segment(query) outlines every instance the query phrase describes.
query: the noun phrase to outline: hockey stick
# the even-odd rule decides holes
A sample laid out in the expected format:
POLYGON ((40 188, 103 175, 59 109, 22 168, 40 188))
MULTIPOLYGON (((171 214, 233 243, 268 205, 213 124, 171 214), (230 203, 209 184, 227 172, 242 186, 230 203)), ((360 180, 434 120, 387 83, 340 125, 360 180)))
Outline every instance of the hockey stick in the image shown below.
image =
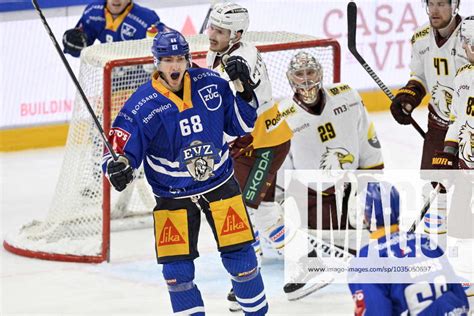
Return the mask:
MULTIPOLYGON (((394 97, 390 90, 388 88, 366 62, 362 56, 358 53, 356 45, 356 35, 357 13, 357 6, 355 2, 349 2, 347 8, 348 32, 348 48, 353 55, 362 66, 372 78, 388 97, 389 99, 393 101, 394 97)), ((410 114, 410 121, 411 125, 415 128, 422 137, 425 138, 425 133, 415 120, 414 120, 410 114)))
POLYGON ((113 149, 110 143, 108 142, 102 127, 83 90, 74 73, 71 68, 54 35, 43 14, 41 9, 38 4, 37 0, 32 0, 32 3, 40 18, 61 59, 80 94, 83 100, 86 105, 88 111, 92 117, 97 129, 98 129, 104 143, 107 148, 115 161, 118 159, 118 155, 116 153, 113 149))
POLYGON ((217 2, 216 0, 212 0, 209 8, 205 18, 202 25, 201 26, 199 33, 200 34, 204 34, 204 33, 207 28, 208 23, 210 15, 216 2, 217 2))

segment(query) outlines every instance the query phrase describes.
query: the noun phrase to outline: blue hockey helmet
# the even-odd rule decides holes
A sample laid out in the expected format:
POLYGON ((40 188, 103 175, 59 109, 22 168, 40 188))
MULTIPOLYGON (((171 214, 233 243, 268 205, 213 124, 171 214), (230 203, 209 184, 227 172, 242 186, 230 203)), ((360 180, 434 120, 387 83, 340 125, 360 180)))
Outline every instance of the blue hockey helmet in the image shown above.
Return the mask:
POLYGON ((400 208, 400 195, 396 187, 386 182, 368 182, 365 191, 365 202, 364 214, 366 223, 369 230, 373 220, 375 219, 375 227, 382 227, 386 225, 390 225, 399 224, 400 208))
POLYGON ((158 66, 161 57, 178 56, 186 56, 190 64, 190 54, 189 45, 184 36, 179 32, 175 30, 170 30, 170 31, 159 33, 155 36, 153 40, 152 51, 154 58, 155 65, 158 66))

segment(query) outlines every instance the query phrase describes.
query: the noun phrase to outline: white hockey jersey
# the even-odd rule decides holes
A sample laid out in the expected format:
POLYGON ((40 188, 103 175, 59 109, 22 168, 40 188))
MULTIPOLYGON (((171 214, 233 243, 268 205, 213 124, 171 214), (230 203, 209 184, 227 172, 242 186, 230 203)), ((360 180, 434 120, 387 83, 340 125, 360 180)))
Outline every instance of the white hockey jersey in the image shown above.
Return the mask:
POLYGON ((453 101, 453 108, 451 120, 452 122, 448 130, 445 140, 447 142, 457 143, 459 150, 458 154, 459 156, 461 166, 464 168, 474 169, 474 64, 470 64, 470 63, 465 65, 458 70, 454 81, 455 93, 453 101))
MULTIPOLYGON (((287 141, 292 137, 291 132, 288 126, 278 113, 278 108, 273 100, 271 84, 265 64, 258 50, 253 44, 245 42, 240 42, 239 47, 231 52, 229 56, 240 56, 246 60, 248 64, 252 81, 257 86, 254 91, 258 99, 259 105, 257 112, 258 117, 252 134, 254 139, 253 144, 253 148, 272 147, 281 144, 287 141)), ((217 67, 213 67, 215 61, 218 56, 217 52, 209 51, 206 57, 206 61, 208 68, 212 69, 220 74, 220 76, 228 81, 230 80, 221 62, 217 67)), ((230 88, 234 89, 232 83, 230 88)))
POLYGON ((431 98, 430 103, 437 115, 445 121, 449 121, 454 90, 453 82, 457 69, 464 65, 467 61, 460 37, 460 24, 455 30, 448 40, 440 47, 436 44, 434 29, 432 29, 428 23, 416 30, 411 40, 412 46, 412 51, 410 67, 411 72, 410 76, 410 80, 415 80, 421 83, 425 88, 426 92, 431 94, 431 98))
POLYGON ((300 169, 320 169, 327 170, 344 169, 349 170, 373 168, 383 165, 381 147, 376 135, 374 124, 370 121, 366 110, 362 102, 360 95, 347 84, 334 84, 323 88, 326 100, 325 107, 320 115, 311 114, 296 104, 292 98, 281 101, 279 105, 280 112, 284 116, 293 133, 290 152, 285 163, 285 168, 300 169))

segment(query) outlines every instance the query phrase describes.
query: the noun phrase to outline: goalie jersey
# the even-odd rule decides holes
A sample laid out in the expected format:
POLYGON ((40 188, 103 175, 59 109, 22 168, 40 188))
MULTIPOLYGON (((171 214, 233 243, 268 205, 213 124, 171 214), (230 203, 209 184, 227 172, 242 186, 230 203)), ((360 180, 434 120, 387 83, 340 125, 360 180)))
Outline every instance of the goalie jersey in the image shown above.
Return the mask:
POLYGON ((295 103, 292 98, 283 100, 279 103, 279 109, 281 116, 285 118, 294 135, 291 141, 290 153, 285 162, 285 167, 291 169, 321 169, 326 170, 345 169, 349 170, 379 168, 383 166, 381 147, 375 131, 374 124, 370 121, 366 110, 358 93, 346 84, 334 84, 323 87, 323 96, 325 100, 325 105, 320 115, 310 113, 295 103))
POLYGON ((157 27, 159 32, 162 32, 166 27, 160 20, 158 16, 154 11, 131 2, 121 14, 114 19, 112 15, 106 8, 105 1, 100 1, 88 5, 75 28, 81 28, 87 36, 87 46, 92 45, 96 39, 103 43, 141 39, 146 38, 146 31, 153 23, 157 27))
MULTIPOLYGON (((419 242, 413 233, 408 233, 404 236, 393 230, 398 226, 392 224, 390 236, 385 235, 385 226, 374 232, 370 236, 372 242, 360 249, 359 258, 366 256, 365 260, 372 260, 367 254, 376 252, 386 263, 390 256, 398 261, 411 254, 418 254, 423 251, 424 256, 420 257, 419 265, 413 263, 413 267, 431 266, 430 271, 423 273, 415 273, 403 272, 414 281, 407 283, 371 283, 363 282, 357 283, 357 278, 361 278, 359 273, 349 274, 349 287, 355 303, 355 316, 402 315, 416 315, 421 316, 444 315, 468 315, 469 305, 464 289, 460 283, 450 283, 446 282, 456 278, 447 258, 443 256, 443 251, 438 247, 434 248, 430 243, 429 236, 421 236, 419 242)), ((351 268, 356 267, 351 261, 351 268)))
POLYGON ((464 65, 467 61, 460 36, 460 23, 453 33, 445 43, 439 47, 436 41, 434 31, 427 23, 425 25, 416 30, 411 40, 412 46, 412 53, 410 67, 411 72, 410 79, 420 82, 424 87, 426 92, 431 94, 430 106, 435 113, 442 119, 447 122, 449 121, 454 90, 453 82, 457 69, 464 65))
MULTIPOLYGON (((166 88, 160 81, 156 71, 151 80, 137 89, 127 101, 116 117, 109 134, 109 140, 116 152, 127 156, 132 167, 136 170, 143 161, 145 174, 156 196, 171 198, 192 196, 212 190, 233 176, 233 166, 227 143, 224 139, 223 131, 232 136, 244 135, 252 130, 256 117, 257 104, 251 105, 239 97, 234 95, 227 82, 219 77, 218 73, 202 68, 190 68, 185 75, 182 99, 166 88)), ((112 157, 107 151, 104 156, 103 169, 105 173, 107 161, 112 157)))
MULTIPOLYGON (((246 42, 241 42, 233 46, 238 48, 230 50, 229 56, 240 56, 246 60, 249 67, 251 78, 256 87, 254 91, 257 97, 259 103, 258 116, 254 129, 252 132, 253 140, 252 144, 254 148, 272 147, 283 143, 287 141, 292 137, 291 132, 287 124, 279 116, 278 107, 273 101, 271 84, 265 64, 259 52, 255 46, 246 42)), ((220 56, 215 52, 209 50, 206 61, 208 68, 213 69, 220 74, 222 78, 228 81, 230 80, 220 60, 220 56)))
POLYGON ((451 119, 451 123, 446 136, 445 143, 448 145, 459 148, 458 154, 460 167, 464 169, 474 169, 474 64, 469 63, 460 68, 457 72, 454 83, 455 91, 453 102, 453 109, 451 119))

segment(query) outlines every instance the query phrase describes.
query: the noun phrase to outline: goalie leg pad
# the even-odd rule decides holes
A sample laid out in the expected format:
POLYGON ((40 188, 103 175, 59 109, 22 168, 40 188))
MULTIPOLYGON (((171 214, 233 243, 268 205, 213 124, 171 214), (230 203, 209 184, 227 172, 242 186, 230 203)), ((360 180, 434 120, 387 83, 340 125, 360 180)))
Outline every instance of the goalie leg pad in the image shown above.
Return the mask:
POLYGON ((245 315, 265 315, 268 310, 268 305, 265 294, 263 281, 257 264, 257 261, 253 247, 248 245, 237 251, 221 253, 223 265, 231 276, 235 296, 245 315))
POLYGON ((200 316, 205 315, 204 309, 204 305, 200 291, 194 283, 194 274, 195 270, 193 261, 189 260, 184 260, 180 261, 170 262, 163 264, 163 269, 162 273, 167 284, 173 310, 174 313, 182 313, 187 315, 200 316))
POLYGON ((295 227, 283 218, 283 210, 280 204, 273 202, 262 202, 257 210, 254 211, 254 218, 255 224, 260 231, 263 238, 267 242, 276 250, 277 250, 281 255, 285 246, 285 239, 287 242, 293 238, 295 231, 295 227))

